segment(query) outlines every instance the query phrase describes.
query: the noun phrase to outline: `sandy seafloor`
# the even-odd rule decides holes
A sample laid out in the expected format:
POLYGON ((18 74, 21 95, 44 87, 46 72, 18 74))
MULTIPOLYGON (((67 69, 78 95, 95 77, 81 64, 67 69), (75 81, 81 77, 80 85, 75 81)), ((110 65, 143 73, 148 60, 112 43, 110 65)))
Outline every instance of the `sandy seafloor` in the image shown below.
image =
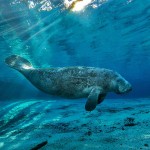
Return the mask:
POLYGON ((85 102, 87 100, 67 100, 63 101, 59 100, 48 101, 44 100, 33 100, 24 101, 20 100, 14 101, 0 101, 0 149, 5 150, 33 150, 38 149, 36 146, 44 142, 47 144, 39 149, 40 150, 108 150, 131 150, 150 149, 150 99, 107 99, 92 112, 86 112, 84 108, 85 102))

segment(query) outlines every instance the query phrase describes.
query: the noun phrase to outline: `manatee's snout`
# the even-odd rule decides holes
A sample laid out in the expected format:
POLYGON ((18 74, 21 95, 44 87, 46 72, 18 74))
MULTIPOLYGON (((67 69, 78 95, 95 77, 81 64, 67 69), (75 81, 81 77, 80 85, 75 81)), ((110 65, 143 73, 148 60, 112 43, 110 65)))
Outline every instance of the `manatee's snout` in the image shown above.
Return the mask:
POLYGON ((124 94, 129 92, 132 91, 132 85, 130 83, 126 82, 125 83, 124 85, 120 85, 119 88, 118 92, 116 93, 119 94, 124 94))
POLYGON ((127 93, 131 91, 132 91, 132 86, 129 82, 126 86, 126 87, 123 93, 127 93))
POLYGON ((122 77, 119 77, 116 81, 117 85, 115 89, 115 92, 118 94, 122 94, 127 93, 131 91, 132 91, 132 85, 122 77))

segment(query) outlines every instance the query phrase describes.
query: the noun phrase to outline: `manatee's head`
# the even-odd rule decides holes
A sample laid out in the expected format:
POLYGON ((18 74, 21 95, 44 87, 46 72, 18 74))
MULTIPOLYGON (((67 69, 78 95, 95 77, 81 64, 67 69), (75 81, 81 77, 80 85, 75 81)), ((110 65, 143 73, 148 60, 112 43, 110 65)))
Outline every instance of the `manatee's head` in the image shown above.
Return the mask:
POLYGON ((122 94, 130 92, 132 89, 132 88, 131 84, 120 75, 118 74, 114 80, 113 81, 112 85, 113 91, 117 94, 122 94))

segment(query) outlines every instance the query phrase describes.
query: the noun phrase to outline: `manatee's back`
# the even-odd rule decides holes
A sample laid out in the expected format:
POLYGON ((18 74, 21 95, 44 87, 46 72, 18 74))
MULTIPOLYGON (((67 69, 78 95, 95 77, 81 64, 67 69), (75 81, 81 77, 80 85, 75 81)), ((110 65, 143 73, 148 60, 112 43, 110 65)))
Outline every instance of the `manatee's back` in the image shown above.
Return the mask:
POLYGON ((67 88, 63 89, 67 91, 74 93, 71 91, 74 91, 78 93, 83 93, 81 92, 85 90, 83 89, 86 89, 88 95, 91 90, 91 87, 98 86, 104 89, 106 89, 106 91, 109 91, 111 88, 111 82, 115 77, 116 79, 117 73, 111 70, 102 68, 88 67, 68 67, 70 68, 66 68, 62 69, 61 74, 62 86, 67 88))
POLYGON ((92 85, 92 84, 95 85, 97 81, 97 72, 95 72, 93 68, 83 67, 64 67, 62 68, 58 68, 40 69, 32 69, 24 71, 22 73, 31 83, 39 89, 45 92, 50 94, 63 96, 66 97, 66 96, 71 98, 80 97, 84 97, 83 92, 82 94, 83 89, 92 85), (76 93, 80 93, 80 95, 76 95, 76 93))
POLYGON ((58 77, 54 79, 53 80, 53 86, 58 90, 57 93, 58 93, 74 97, 84 97, 88 95, 90 91, 92 86, 103 86, 104 88, 109 86, 109 84, 108 84, 112 77, 111 78, 111 73, 112 71, 107 69, 103 69, 91 67, 66 67, 62 68, 56 68, 56 71, 54 68, 53 75, 58 77), (87 93, 82 92, 86 89, 87 89, 87 93), (79 95, 76 94, 78 93, 79 95), (87 95, 85 95, 86 93, 87 95))
POLYGON ((110 80, 110 70, 104 69, 95 68, 91 67, 64 67, 60 68, 56 68, 40 69, 32 69, 22 72, 29 81, 35 86, 39 89, 47 93, 54 95, 60 95, 60 96, 72 98, 83 97, 88 96, 84 94, 89 94, 83 92, 85 88, 89 89, 93 86, 100 86, 107 87, 108 85, 106 81, 110 80))
POLYGON ((58 91, 57 90, 57 94, 60 93, 60 95, 69 97, 70 98, 75 98, 88 96, 83 92, 85 88, 91 87, 92 83, 94 85, 96 83, 97 77, 97 72, 94 71, 92 67, 64 67, 62 68, 58 68, 56 69, 56 73, 58 77, 55 82, 54 88, 55 86, 58 91), (92 70, 89 70, 90 69, 92 70))

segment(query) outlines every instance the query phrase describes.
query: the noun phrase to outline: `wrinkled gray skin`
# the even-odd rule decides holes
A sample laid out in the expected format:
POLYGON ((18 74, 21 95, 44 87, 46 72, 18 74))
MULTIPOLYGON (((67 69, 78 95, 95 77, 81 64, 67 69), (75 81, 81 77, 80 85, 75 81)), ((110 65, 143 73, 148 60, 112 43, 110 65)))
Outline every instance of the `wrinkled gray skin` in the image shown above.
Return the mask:
POLYGON ((101 68, 87 67, 67 67, 57 68, 39 69, 33 68, 31 64, 25 59, 21 57, 16 55, 13 55, 7 58, 6 58, 5 62, 11 67, 17 70, 23 74, 33 85, 42 91, 52 95, 55 95, 67 98, 74 98, 72 99, 81 98, 87 98, 87 102, 86 103, 85 108, 87 111, 91 111, 95 109, 97 104, 101 103, 104 99, 107 93, 110 92, 114 92, 118 94, 122 94, 131 91, 132 88, 130 83, 124 79, 121 75, 111 70, 101 68))

